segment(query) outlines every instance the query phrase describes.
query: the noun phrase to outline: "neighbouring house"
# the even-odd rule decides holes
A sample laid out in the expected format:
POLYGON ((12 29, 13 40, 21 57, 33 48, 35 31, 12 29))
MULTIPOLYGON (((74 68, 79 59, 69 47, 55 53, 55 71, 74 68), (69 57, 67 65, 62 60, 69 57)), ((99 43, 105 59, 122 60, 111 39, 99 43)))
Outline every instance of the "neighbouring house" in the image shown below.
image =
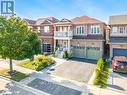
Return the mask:
POLYGON ((39 26, 36 25, 36 21, 35 20, 25 19, 24 20, 30 29, 32 29, 32 31, 38 31, 39 27, 38 29, 39 26))
POLYGON ((56 51, 59 57, 62 56, 64 51, 67 50, 68 52, 72 52, 72 56, 75 57, 80 58, 93 59, 97 60, 98 58, 103 56, 104 52, 105 34, 105 30, 106 24, 103 22, 99 20, 86 16, 80 16, 82 17, 77 17, 71 20, 66 19, 62 19, 62 20, 54 24, 55 29, 54 34, 54 47, 57 47, 57 49, 56 51))
POLYGON ((54 46, 54 39, 53 41, 54 37, 54 23, 58 22, 59 20, 53 17, 49 17, 45 18, 41 18, 36 21, 36 25, 40 25, 40 31, 39 36, 42 41, 43 45, 42 43, 42 51, 45 52, 49 53, 53 52, 54 46))
POLYGON ((118 15, 114 16, 110 16, 109 19, 109 29, 108 27, 109 35, 108 33, 109 39, 107 39, 108 43, 110 47, 110 59, 111 59, 115 56, 123 56, 127 57, 127 15, 118 15))
MULTIPOLYGON (((43 53, 45 52, 50 54, 53 50, 54 48, 54 39, 53 41, 54 37, 54 23, 58 22, 59 20, 53 17, 49 17, 45 18, 41 18, 36 20, 36 22, 31 25, 27 24, 31 27, 29 28, 34 28, 32 29, 36 28, 33 26, 37 26, 37 31, 38 29, 37 33, 38 31, 38 35, 42 42, 41 48, 43 53)), ((29 21, 28 19, 27 22, 29 21)))

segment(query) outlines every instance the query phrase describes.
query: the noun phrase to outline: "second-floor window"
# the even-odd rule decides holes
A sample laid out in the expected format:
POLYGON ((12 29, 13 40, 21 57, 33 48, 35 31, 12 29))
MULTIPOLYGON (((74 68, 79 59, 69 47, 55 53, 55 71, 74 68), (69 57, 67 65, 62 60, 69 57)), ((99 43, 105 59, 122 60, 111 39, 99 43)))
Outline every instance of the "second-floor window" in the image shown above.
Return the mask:
POLYGON ((117 34, 118 30, 117 31, 117 27, 112 27, 112 34, 117 34))
POLYGON ((85 33, 85 31, 84 26, 76 26, 76 30, 75 34, 78 35, 84 35, 85 33))
POLYGON ((119 27, 119 33, 122 34, 125 32, 124 29, 124 27, 119 27))
POLYGON ((40 26, 37 27, 37 32, 40 33, 40 26))
POLYGON ((125 32, 127 35, 127 25, 125 28, 125 32))
POLYGON ((49 32, 49 26, 44 26, 44 32, 49 32))
POLYGON ((117 27, 112 27, 112 34, 127 34, 127 29, 125 27, 121 26, 117 27))
POLYGON ((100 34, 100 26, 98 25, 95 25, 91 26, 91 34, 100 34))

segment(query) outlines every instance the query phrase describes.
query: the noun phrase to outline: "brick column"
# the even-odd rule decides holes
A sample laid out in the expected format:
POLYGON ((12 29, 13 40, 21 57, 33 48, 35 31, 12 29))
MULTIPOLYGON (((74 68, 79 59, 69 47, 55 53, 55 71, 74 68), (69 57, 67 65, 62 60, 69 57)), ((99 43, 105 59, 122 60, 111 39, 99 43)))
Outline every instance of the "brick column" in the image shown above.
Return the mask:
POLYGON ((56 48, 56 39, 54 39, 54 52, 56 48))

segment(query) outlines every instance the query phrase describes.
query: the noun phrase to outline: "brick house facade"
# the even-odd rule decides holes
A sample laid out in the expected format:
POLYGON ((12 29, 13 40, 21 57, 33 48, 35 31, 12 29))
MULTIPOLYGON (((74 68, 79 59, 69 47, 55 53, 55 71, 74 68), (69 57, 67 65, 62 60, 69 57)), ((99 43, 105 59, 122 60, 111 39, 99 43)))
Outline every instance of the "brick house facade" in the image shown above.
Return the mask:
POLYGON ((115 56, 123 56, 127 57, 127 15, 118 15, 114 16, 110 16, 109 21, 109 26, 108 30, 109 32, 107 33, 110 33, 106 35, 108 35, 107 39, 108 38, 107 40, 110 47, 110 59, 111 59, 115 56))
POLYGON ((46 52, 57 51, 58 57, 59 56, 61 56, 66 49, 68 52, 72 52, 72 56, 74 57, 90 59, 94 59, 97 60, 98 58, 103 56, 104 52, 105 34, 105 30, 106 24, 103 22, 99 20, 86 16, 80 16, 82 17, 77 17, 71 20, 65 19, 59 20, 53 17, 40 19, 36 20, 37 21, 32 24, 34 28, 34 26, 40 27, 38 29, 38 33, 41 40, 42 38, 42 47, 43 52, 46 52), (57 50, 56 49, 57 47, 57 50))

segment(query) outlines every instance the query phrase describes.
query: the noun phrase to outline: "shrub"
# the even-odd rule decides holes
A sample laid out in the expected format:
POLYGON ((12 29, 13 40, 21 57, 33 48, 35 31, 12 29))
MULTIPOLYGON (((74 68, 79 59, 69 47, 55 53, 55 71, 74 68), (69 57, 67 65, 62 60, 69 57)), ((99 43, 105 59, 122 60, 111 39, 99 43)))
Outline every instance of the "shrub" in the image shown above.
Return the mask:
POLYGON ((63 56, 64 58, 68 58, 68 52, 66 51, 64 51, 64 55, 63 56))
POLYGON ((40 62, 44 59, 41 57, 39 57, 38 60, 40 62))
POLYGON ((41 63, 41 62, 38 62, 37 66, 38 65, 36 69, 38 71, 42 70, 44 68, 44 64, 41 63))
POLYGON ((104 64, 104 68, 101 74, 101 79, 100 84, 102 88, 106 88, 107 86, 107 81, 109 73, 109 67, 107 67, 108 63, 107 61, 105 66, 104 64))
POLYGON ((104 62, 102 58, 99 58, 97 64, 97 68, 101 70, 99 71, 102 71, 104 66, 104 62))
POLYGON ((94 85, 98 85, 99 83, 99 81, 100 77, 99 79, 100 71, 98 68, 95 68, 95 73, 96 73, 93 83, 94 85))
POLYGON ((43 64, 43 68, 44 67, 48 66, 48 60, 42 60, 42 62, 41 63, 43 64))
POLYGON ((55 62, 51 57, 47 56, 41 56, 36 58, 35 57, 34 61, 26 61, 20 64, 20 66, 24 66, 23 67, 31 69, 36 70, 38 71, 43 69, 43 68, 55 63, 55 62))
POLYGON ((48 56, 48 53, 46 52, 45 51, 44 56, 48 56))
POLYGON ((102 58, 99 58, 98 63, 97 61, 97 65, 95 69, 95 74, 96 74, 94 79, 93 84, 98 85, 99 85, 103 88, 106 88, 107 84, 107 80, 109 71, 109 62, 104 62, 102 58))
POLYGON ((64 54, 63 58, 64 57, 66 59, 70 59, 72 57, 72 53, 67 51, 65 51, 64 54))
POLYGON ((51 58, 51 57, 47 59, 49 60, 48 61, 49 65, 52 64, 56 63, 54 62, 56 61, 51 58))
POLYGON ((94 79, 93 84, 98 85, 99 85, 101 77, 101 72, 103 71, 104 63, 103 59, 101 58, 99 58, 97 62, 97 64, 95 70, 95 74, 96 74, 94 79))
POLYGON ((69 60, 71 57, 72 59, 72 52, 68 53, 69 60))

